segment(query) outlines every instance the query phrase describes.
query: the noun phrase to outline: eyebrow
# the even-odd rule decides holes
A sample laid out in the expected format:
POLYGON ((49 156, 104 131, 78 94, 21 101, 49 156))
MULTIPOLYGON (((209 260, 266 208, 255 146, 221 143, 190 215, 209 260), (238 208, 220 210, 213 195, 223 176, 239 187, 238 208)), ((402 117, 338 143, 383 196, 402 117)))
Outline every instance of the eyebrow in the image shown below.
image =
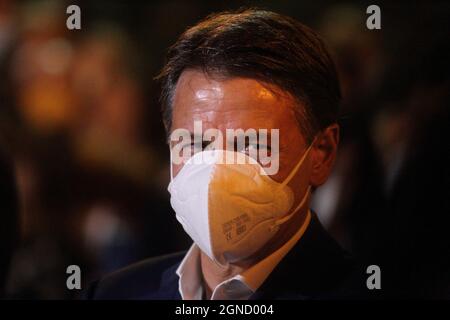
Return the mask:
MULTIPOLYGON (((266 145, 270 145, 271 141, 271 130, 274 130, 272 129, 263 129, 259 128, 261 129, 256 129, 257 141, 259 145, 260 134, 260 130, 267 130, 266 136, 267 138, 266 145)), ((198 140, 204 142, 206 141, 211 142, 210 138, 205 140, 204 137, 203 139, 204 134, 199 135, 195 135, 191 130, 190 132, 190 137, 192 142, 196 141, 195 138, 197 137, 198 140)), ((247 136, 244 134, 240 134, 238 135, 233 135, 234 138, 242 137, 243 136, 247 136)), ((222 132, 222 136, 226 138, 227 138, 227 134, 222 132)), ((239 129, 232 129, 235 130, 241 129, 245 131, 253 128, 249 128, 245 130, 241 128, 237 128, 239 129)), ((232 141, 230 140, 225 140, 228 141, 232 141)))

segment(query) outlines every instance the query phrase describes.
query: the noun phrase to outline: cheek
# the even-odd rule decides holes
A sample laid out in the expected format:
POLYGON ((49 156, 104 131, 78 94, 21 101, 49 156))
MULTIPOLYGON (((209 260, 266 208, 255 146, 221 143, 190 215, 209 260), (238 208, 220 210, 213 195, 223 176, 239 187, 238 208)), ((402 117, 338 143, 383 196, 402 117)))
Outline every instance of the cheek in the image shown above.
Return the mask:
POLYGON ((280 183, 282 183, 289 174, 290 172, 290 163, 289 156, 285 153, 280 153, 275 161, 278 161, 278 172, 275 174, 270 176, 272 179, 280 183))
MULTIPOLYGON (((294 170, 296 166, 303 156, 305 150, 305 146, 303 141, 297 137, 289 137, 286 142, 280 142, 279 161, 279 171, 274 177, 275 181, 283 182, 290 174, 294 170)), ((297 171, 293 179, 302 171, 305 166, 304 162, 297 171)))
POLYGON ((171 164, 172 168, 173 179, 174 178, 175 178, 181 169, 182 169, 183 165, 177 165, 171 164))
POLYGON ((311 168, 311 162, 309 156, 302 165, 297 173, 288 184, 290 188, 294 191, 296 204, 297 203, 302 200, 302 199, 305 194, 310 183, 310 177, 312 172, 311 168))
POLYGON ((181 161, 181 163, 170 163, 172 171, 173 178, 175 178, 182 169, 183 168, 185 164, 188 159, 184 160, 183 158, 181 161))

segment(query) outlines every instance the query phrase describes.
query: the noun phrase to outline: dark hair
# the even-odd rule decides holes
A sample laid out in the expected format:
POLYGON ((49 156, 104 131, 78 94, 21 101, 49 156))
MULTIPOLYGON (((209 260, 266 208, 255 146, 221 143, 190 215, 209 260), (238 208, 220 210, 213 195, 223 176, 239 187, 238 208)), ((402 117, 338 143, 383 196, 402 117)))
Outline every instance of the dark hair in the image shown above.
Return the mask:
POLYGON ((166 64, 157 78, 161 81, 162 88, 161 97, 163 119, 166 130, 170 132, 172 113, 172 97, 178 80, 182 72, 187 69, 199 69, 210 75, 229 77, 247 77, 275 85, 288 92, 300 102, 304 104, 305 108, 296 108, 298 120, 303 133, 309 140, 318 131, 337 121, 339 103, 341 96, 339 82, 334 64, 322 40, 314 31, 292 18, 273 12, 255 9, 247 9, 233 12, 225 12, 211 15, 201 22, 185 31, 168 51, 166 64))

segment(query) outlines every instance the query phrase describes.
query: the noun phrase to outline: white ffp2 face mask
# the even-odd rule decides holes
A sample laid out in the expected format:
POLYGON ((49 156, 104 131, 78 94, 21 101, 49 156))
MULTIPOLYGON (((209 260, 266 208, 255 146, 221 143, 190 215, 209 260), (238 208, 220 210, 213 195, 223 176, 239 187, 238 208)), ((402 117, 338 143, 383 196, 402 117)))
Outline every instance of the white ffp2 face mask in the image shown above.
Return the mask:
POLYGON ((171 195, 171 204, 176 214, 176 218, 180 222, 187 233, 206 255, 222 265, 244 260, 258 251, 275 235, 281 224, 289 220, 305 203, 310 191, 309 187, 297 207, 289 213, 294 201, 294 193, 287 185, 299 169, 310 151, 311 145, 286 179, 281 183, 276 182, 267 175, 260 174, 263 169, 258 162, 244 154, 222 150, 205 151, 197 153, 187 161, 176 177, 171 180, 168 189, 171 195), (227 164, 224 157, 236 160, 231 164, 227 164))

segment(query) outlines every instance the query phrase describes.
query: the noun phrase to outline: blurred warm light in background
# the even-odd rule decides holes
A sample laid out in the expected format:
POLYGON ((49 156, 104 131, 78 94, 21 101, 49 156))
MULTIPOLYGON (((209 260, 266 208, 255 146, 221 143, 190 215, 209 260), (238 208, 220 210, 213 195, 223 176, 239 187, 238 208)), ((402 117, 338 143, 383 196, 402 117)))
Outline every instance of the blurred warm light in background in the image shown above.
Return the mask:
MULTIPOLYGON (((168 179, 168 153, 158 105, 158 88, 152 79, 162 65, 165 50, 183 30, 209 13, 243 6, 239 0, 227 3, 167 1, 129 3, 117 1, 80 1, 82 12, 82 31, 66 30, 66 1, 0 1, 0 129, 6 138, 0 141, 13 157, 20 201, 20 244, 15 253, 8 281, 8 294, 12 297, 39 298, 68 298, 64 276, 65 266, 76 261, 86 272, 85 282, 139 259, 187 248, 189 241, 173 217, 166 190, 168 179)), ((431 198, 419 186, 430 189, 428 179, 418 173, 433 162, 438 169, 444 158, 434 144, 441 131, 448 107, 448 43, 446 5, 428 7, 424 4, 411 7, 407 4, 393 5, 384 10, 382 33, 365 29, 365 7, 362 3, 335 5, 332 1, 304 2, 293 1, 250 3, 293 16, 318 30, 325 38, 335 56, 344 94, 342 109, 342 142, 333 177, 315 194, 314 205, 323 223, 339 242, 362 258, 396 263, 395 257, 409 261, 413 249, 396 240, 394 234, 414 242, 415 223, 426 209, 438 211, 445 184, 439 179, 433 181, 436 198, 431 198), (383 221, 388 214, 392 230, 383 221), (400 247, 401 256, 392 253, 400 247), (410 199, 418 201, 411 206, 410 199)), ((445 240, 433 242, 437 250, 446 245, 445 240)), ((428 257, 429 261, 442 265, 438 257, 428 257)))

